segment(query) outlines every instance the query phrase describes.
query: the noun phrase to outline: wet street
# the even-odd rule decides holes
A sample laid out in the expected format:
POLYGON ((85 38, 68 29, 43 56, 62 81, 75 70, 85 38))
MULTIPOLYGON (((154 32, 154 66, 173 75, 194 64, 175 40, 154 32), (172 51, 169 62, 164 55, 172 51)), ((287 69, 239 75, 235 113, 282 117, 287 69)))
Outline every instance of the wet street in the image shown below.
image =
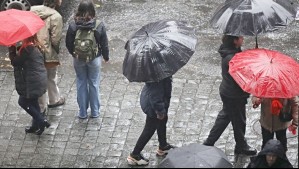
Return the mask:
MULTIPOLYGON (((209 26, 209 20, 216 9, 224 0, 216 1, 204 0, 95 0, 97 14, 97 18, 105 22, 109 41, 110 59, 108 63, 102 63, 100 92, 101 100, 101 113, 98 119, 79 120, 76 116, 78 109, 76 98, 76 91, 75 74, 71 57, 66 50, 64 37, 61 43, 61 55, 62 64, 59 69, 59 86, 62 93, 66 98, 66 104, 58 108, 49 109, 47 118, 52 125, 40 136, 24 133, 24 127, 30 125, 31 117, 17 105, 18 95, 15 89, 12 68, 7 57, 7 48, 0 46, 0 167, 58 167, 123 168, 128 167, 126 159, 133 148, 144 126, 145 114, 140 110, 139 97, 143 83, 130 83, 122 74, 122 64, 125 54, 124 45, 133 33, 147 23, 165 19, 175 19, 184 21, 190 26, 195 28, 198 41, 196 51, 188 63, 174 75, 173 90, 170 107, 167 136, 170 143, 180 147, 192 143, 202 143, 207 136, 222 105, 219 94, 219 85, 221 81, 220 57, 217 51, 221 42, 221 35, 209 26)), ((258 36, 259 48, 264 48, 281 51, 299 61, 298 49, 299 45, 299 21, 292 24, 275 32, 258 36)), ((223 150, 235 167, 245 167, 249 160, 248 156, 234 155, 234 148, 235 144, 231 125, 229 125, 215 146, 223 150)), ((247 106, 247 126, 246 137, 249 144, 259 150, 262 144, 259 120, 259 109, 253 109, 251 102, 247 106)), ((157 136, 155 134, 143 151, 144 156, 150 159, 150 165, 145 168, 156 168, 162 158, 156 157, 155 153, 158 146, 157 136)), ((298 135, 288 134, 288 150, 287 155, 294 167, 298 167, 298 135)), ((68 26, 68 22, 72 20, 72 12, 76 10, 79 0, 64 0, 61 10, 65 23, 63 32, 64 36, 68 26)), ((255 37, 245 37, 243 50, 255 47, 255 37)))

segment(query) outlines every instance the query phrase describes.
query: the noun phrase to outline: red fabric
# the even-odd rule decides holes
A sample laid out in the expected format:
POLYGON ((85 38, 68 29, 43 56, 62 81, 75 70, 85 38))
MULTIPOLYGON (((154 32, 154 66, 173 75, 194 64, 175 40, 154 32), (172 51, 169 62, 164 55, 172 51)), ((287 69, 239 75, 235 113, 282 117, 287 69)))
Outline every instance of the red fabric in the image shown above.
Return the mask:
POLYGON ((33 35, 39 31, 45 24, 43 20, 38 16, 32 12, 30 11, 25 11, 13 9, 8 9, 10 10, 2 11, 0 13, 0 45, 9 46, 14 44, 19 41, 23 40, 33 35))
POLYGON ((292 58, 277 51, 270 50, 266 49, 251 49, 236 54, 229 63, 229 73, 243 90, 254 95, 258 97, 271 98, 290 98, 299 95, 299 64, 292 58))
POLYGON ((277 99, 273 99, 271 105, 271 110, 272 114, 278 116, 280 112, 283 107, 282 103, 278 100, 277 99))

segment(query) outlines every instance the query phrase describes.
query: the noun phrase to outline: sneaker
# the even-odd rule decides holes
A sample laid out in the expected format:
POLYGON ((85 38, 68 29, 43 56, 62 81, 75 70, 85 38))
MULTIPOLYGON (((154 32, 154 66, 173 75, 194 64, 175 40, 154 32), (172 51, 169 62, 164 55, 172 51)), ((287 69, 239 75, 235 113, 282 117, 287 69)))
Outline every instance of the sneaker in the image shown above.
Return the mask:
POLYGON ((58 102, 54 103, 56 104, 48 105, 48 108, 54 108, 65 104, 65 98, 63 97, 61 97, 58 102))
POLYGON ((144 155, 141 154, 137 155, 133 155, 132 153, 127 157, 127 161, 129 165, 136 166, 142 166, 147 165, 149 164, 149 160, 142 156, 144 155))
POLYGON ((157 157, 158 156, 162 156, 167 155, 169 150, 172 149, 176 148, 178 147, 168 144, 166 146, 162 148, 162 147, 159 146, 159 147, 156 152, 157 157))

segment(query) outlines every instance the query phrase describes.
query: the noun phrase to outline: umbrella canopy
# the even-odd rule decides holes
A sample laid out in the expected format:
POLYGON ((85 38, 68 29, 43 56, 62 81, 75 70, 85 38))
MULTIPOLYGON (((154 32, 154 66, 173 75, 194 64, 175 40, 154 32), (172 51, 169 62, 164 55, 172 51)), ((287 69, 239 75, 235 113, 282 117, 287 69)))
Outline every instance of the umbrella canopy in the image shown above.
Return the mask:
POLYGON ((294 7, 293 2, 289 0, 227 0, 223 5, 219 6, 215 13, 210 21, 211 25, 215 28, 220 32, 227 35, 241 36, 245 35, 250 36, 256 36, 256 48, 258 48, 257 39, 257 35, 262 33, 271 32, 276 30, 280 27, 285 26, 289 24, 295 19, 296 11, 294 7))
POLYGON ((183 22, 174 20, 163 20, 156 22, 150 23, 144 26, 133 35, 128 41, 125 46, 126 51, 127 49, 126 55, 124 59, 123 66, 123 73, 126 78, 131 82, 156 82, 161 80, 174 74, 187 63, 192 55, 194 54, 197 41, 193 28, 187 27, 183 22))
POLYGON ((178 148, 170 150, 168 154, 161 162, 158 166, 158 168, 232 168, 233 166, 229 161, 227 157, 224 152, 216 147, 212 146, 207 146, 200 144, 196 143, 192 143, 192 144, 178 148))
POLYGON ((33 35, 39 31, 45 24, 43 20, 38 16, 32 12, 30 11, 25 11, 13 9, 8 9, 10 10, 2 11, 0 13, 0 25, 2 25, 0 28, 0 45, 9 46, 16 43, 17 42, 25 39, 33 35))
POLYGON ((230 74, 243 90, 254 95, 258 97, 271 98, 290 98, 299 95, 299 64, 292 58, 277 51, 270 50, 266 49, 251 49, 238 53, 233 57, 229 63, 229 72, 230 74))

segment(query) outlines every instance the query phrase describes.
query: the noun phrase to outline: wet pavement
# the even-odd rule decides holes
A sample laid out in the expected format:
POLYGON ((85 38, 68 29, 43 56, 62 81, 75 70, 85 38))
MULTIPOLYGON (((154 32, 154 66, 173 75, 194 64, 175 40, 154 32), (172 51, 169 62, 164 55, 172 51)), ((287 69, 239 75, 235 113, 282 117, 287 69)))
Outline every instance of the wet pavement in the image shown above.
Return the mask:
MULTIPOLYGON (((30 124, 30 117, 17 105, 18 95, 14 88, 14 80, 13 73, 6 56, 6 51, 5 47, 0 47, 0 127, 0 167, 85 167, 96 168, 100 167, 119 168, 129 167, 126 162, 126 158, 134 146, 143 128, 145 117, 139 105, 139 96, 143 83, 129 83, 122 73, 122 64, 125 54, 124 45, 128 38, 144 24, 162 19, 169 19, 173 18, 186 21, 189 25, 195 27, 198 43, 195 53, 187 64, 174 75, 173 90, 173 96, 171 100, 167 136, 169 142, 177 146, 182 146, 191 143, 202 143, 207 136, 222 105, 220 100, 218 87, 221 81, 220 58, 217 52, 222 36, 214 31, 209 25, 208 21, 217 6, 224 1, 196 0, 161 0, 157 1, 147 0, 106 0, 96 1, 97 7, 97 17, 105 22, 109 39, 110 55, 110 62, 102 64, 100 92, 101 100, 101 116, 97 119, 80 120, 76 117, 77 112, 75 75, 71 56, 67 53, 63 39, 61 50, 62 64, 59 69, 59 86, 62 93, 66 98, 66 104, 58 108, 49 109, 47 118, 52 124, 50 128, 45 130, 44 134, 40 136, 25 134, 24 127, 30 124)), ((294 22, 288 27, 275 32, 259 36, 259 47, 277 50, 289 55, 298 60, 299 23, 294 22)), ((234 154, 234 143, 232 127, 229 125, 215 146, 223 150, 235 167, 243 167, 248 163, 249 157, 234 154)), ((249 144, 260 150, 261 144, 261 135, 258 121, 259 115, 259 109, 253 109, 250 102, 247 106, 247 128, 246 137, 249 144)), ((155 134, 143 151, 144 156, 150 158, 150 165, 146 168, 154 168, 162 159, 154 155, 159 143, 155 134)), ((298 167, 298 135, 294 136, 288 133, 288 143, 289 151, 286 153, 294 167, 298 167)), ((66 24, 63 31, 64 35, 72 12, 79 1, 75 0, 70 4, 64 3, 62 10, 66 24)), ((253 37, 245 37, 244 49, 254 48, 255 44, 253 37)))

